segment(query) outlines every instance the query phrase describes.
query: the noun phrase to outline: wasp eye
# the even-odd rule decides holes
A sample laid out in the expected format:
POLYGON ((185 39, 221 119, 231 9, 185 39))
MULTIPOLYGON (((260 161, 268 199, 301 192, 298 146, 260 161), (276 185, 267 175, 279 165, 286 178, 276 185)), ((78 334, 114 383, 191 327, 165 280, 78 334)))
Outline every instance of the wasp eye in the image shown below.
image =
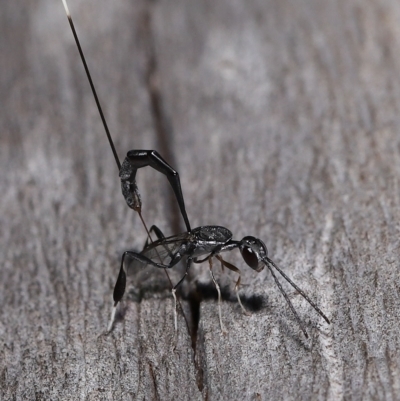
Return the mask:
POLYGON ((252 269, 257 270, 258 270, 259 261, 258 258, 257 254, 255 253, 251 247, 245 246, 241 249, 241 253, 244 260, 252 269))

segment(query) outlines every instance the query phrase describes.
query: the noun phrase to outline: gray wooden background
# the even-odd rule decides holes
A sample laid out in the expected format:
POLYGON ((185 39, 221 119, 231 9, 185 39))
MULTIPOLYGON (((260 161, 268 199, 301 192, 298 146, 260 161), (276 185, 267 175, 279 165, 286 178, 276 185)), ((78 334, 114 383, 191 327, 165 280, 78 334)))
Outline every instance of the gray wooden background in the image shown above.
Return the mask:
MULTIPOLYGON (((253 315, 244 316, 234 297, 235 274, 215 269, 224 293, 222 312, 228 335, 220 334, 217 307, 206 264, 194 267, 181 295, 191 333, 179 314, 177 343, 174 349, 173 304, 164 272, 151 267, 132 274, 113 333, 105 335, 121 253, 127 249, 139 250, 147 237, 137 215, 126 207, 119 188, 118 172, 102 128, 60 0, 4 0, 0 12, 0 222, 0 400, 400 400, 399 310, 400 44, 400 2, 393 0, 153 0, 70 0, 70 7, 121 159, 129 149, 157 149, 180 173, 191 226, 216 224, 228 227, 237 239, 252 234, 265 240, 272 258, 300 285, 333 321, 329 327, 296 292, 284 284, 311 337, 306 340, 268 271, 257 273, 244 266, 236 251, 225 258, 243 267, 242 295, 253 315)), ((143 215, 148 225, 156 224, 168 235, 185 230, 165 178, 149 168, 138 173, 144 204, 143 215)), ((181 273, 177 267, 170 275, 175 283, 181 273)))

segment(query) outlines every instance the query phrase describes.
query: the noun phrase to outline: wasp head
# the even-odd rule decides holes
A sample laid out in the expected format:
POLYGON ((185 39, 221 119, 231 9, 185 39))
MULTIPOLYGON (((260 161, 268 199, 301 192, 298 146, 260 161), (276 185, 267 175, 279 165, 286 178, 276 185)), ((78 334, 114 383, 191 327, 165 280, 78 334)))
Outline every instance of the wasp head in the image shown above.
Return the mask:
POLYGON ((258 272, 262 271, 265 266, 265 263, 263 259, 267 257, 268 253, 266 246, 261 240, 251 236, 245 236, 241 241, 239 248, 243 258, 247 265, 251 267, 254 270, 258 272))

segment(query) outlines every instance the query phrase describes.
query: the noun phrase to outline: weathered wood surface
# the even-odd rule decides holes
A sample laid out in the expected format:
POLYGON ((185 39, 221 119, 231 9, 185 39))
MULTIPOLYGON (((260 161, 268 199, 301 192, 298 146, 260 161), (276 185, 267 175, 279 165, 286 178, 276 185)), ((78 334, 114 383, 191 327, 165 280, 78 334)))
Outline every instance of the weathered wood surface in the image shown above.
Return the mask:
MULTIPOLYGON (((400 398, 399 313, 400 39, 400 2, 343 0, 336 2, 276 0, 71 1, 70 7, 120 155, 133 148, 156 148, 179 170, 191 225, 218 224, 229 227, 237 238, 253 234, 265 240, 272 258, 317 302, 333 322, 329 327, 299 295, 285 286, 311 337, 306 340, 267 270, 258 274, 243 267, 243 297, 254 310, 251 316, 244 316, 234 298, 234 274, 218 274, 225 296, 221 311, 229 335, 220 334, 216 300, 200 298, 209 281, 207 266, 195 266, 183 292, 185 311, 195 329, 191 337, 181 316, 174 351, 173 305, 164 273, 152 268, 132 277, 120 317, 111 335, 104 336, 120 257, 124 249, 140 249, 146 236, 137 216, 127 208, 120 193, 118 175, 60 1, 6 1, 1 8, 0 111, 1 215, 0 250, 0 400, 289 400, 308 399, 395 400, 400 398)), ((170 235, 183 228, 165 179, 152 171, 140 171, 139 183, 144 201, 144 217, 149 225, 156 224, 170 235)), ((238 254, 226 258, 240 264, 238 254)), ((175 282, 181 272, 170 272, 175 282)))

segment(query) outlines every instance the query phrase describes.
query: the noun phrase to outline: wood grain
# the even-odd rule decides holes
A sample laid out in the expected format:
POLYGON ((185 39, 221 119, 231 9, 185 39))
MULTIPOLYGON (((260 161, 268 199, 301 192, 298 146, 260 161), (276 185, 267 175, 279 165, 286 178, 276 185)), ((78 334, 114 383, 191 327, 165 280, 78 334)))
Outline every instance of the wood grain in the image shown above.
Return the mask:
MULTIPOLYGON (((179 171, 191 225, 219 224, 228 227, 237 239, 253 234, 267 243, 270 256, 320 306, 333 322, 328 326, 295 291, 283 283, 311 338, 305 338, 267 269, 258 274, 244 267, 237 252, 224 257, 242 269, 241 295, 251 315, 243 315, 234 294, 235 273, 215 271, 223 290, 222 317, 229 334, 220 333, 217 304, 206 265, 194 266, 180 296, 191 330, 179 313, 177 334, 174 338, 173 303, 164 272, 149 268, 132 275, 112 334, 105 334, 120 257, 125 249, 139 250, 147 237, 138 217, 127 208, 120 193, 118 174, 60 2, 36 1, 5 2, 0 13, 0 92, 0 161, 1 167, 0 230, 0 400, 291 400, 308 399, 395 400, 400 398, 399 272, 400 80, 400 4, 392 0, 320 2, 316 0, 202 0, 116 1, 70 0, 70 8, 121 159, 129 149, 156 149, 179 171)), ((168 235, 185 229, 165 178, 146 168, 138 173, 146 223, 158 225, 168 235)), ((179 267, 170 272, 175 283, 183 272, 179 267)))

